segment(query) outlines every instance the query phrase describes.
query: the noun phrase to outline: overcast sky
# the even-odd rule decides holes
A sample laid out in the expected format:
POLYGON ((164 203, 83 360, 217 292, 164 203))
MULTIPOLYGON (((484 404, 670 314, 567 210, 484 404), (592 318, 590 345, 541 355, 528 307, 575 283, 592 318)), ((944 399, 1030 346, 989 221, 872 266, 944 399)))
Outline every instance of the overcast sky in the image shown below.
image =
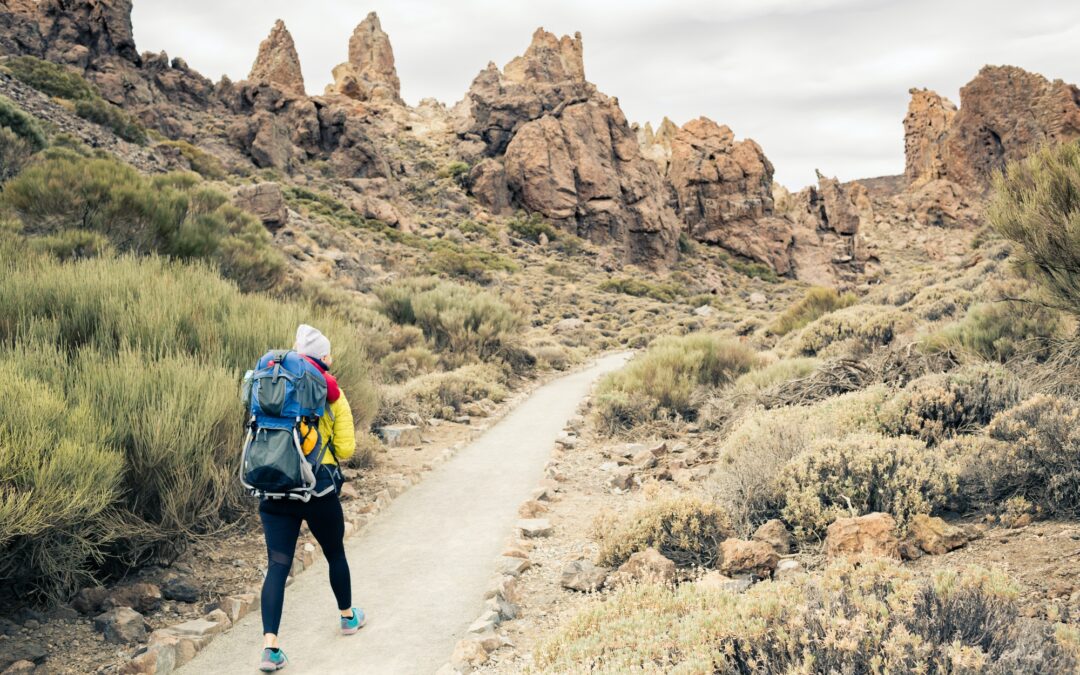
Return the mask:
POLYGON ((986 63, 1016 65, 1071 82, 1080 82, 1080 2, 1073 0, 550 0, 134 0, 134 28, 138 49, 181 56, 210 79, 246 77, 259 45, 276 19, 283 18, 296 41, 309 93, 322 93, 334 65, 346 60, 348 39, 355 25, 374 9, 392 41, 405 100, 412 104, 429 96, 451 104, 461 99, 473 77, 491 60, 501 67, 526 47, 537 25, 559 34, 582 32, 587 78, 618 99, 629 120, 656 124, 666 115, 679 125, 702 114, 731 127, 738 137, 755 138, 775 165, 777 179, 793 189, 814 181, 814 168, 844 180, 903 172, 903 121, 910 87, 929 87, 957 101, 959 89, 986 63))

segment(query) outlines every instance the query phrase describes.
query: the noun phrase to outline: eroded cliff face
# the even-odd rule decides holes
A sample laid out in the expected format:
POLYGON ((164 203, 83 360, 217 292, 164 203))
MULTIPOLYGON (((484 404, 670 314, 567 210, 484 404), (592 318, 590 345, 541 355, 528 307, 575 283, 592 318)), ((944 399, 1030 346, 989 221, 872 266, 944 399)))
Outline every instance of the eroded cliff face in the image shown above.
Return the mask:
POLYGON ((1050 81, 1040 75, 1012 66, 986 66, 961 91, 960 108, 933 92, 923 89, 911 89, 912 98, 905 122, 906 179, 915 187, 931 181, 945 179, 975 190, 982 190, 988 187, 993 177, 1010 163, 1024 158, 1044 144, 1055 145, 1080 138, 1080 89, 1060 80, 1050 81))
POLYGON ((471 177, 474 194, 494 210, 517 207, 538 213, 560 227, 596 243, 608 245, 624 260, 651 266, 663 265, 675 260, 681 224, 667 203, 665 187, 655 166, 642 157, 637 140, 616 100, 597 91, 585 78, 580 35, 559 38, 539 28, 525 54, 514 59, 501 71, 491 63, 475 80, 455 112, 460 154, 477 164, 471 177))

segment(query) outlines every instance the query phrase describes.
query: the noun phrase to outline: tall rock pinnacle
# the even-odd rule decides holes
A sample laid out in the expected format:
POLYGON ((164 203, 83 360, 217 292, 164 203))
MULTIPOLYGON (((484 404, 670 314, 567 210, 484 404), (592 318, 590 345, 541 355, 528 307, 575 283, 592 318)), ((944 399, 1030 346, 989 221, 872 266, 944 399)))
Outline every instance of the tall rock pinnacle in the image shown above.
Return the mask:
POLYGON ((293 39, 284 23, 279 19, 274 25, 269 35, 260 45, 258 55, 254 63, 248 79, 253 82, 270 83, 289 93, 301 96, 305 94, 304 81, 298 56, 293 39))
POLYGON ((334 84, 328 88, 328 93, 336 93, 363 101, 402 103, 400 96, 400 81, 397 75, 394 56, 389 37, 382 29, 378 16, 372 11, 355 29, 349 41, 349 60, 333 69, 334 84))

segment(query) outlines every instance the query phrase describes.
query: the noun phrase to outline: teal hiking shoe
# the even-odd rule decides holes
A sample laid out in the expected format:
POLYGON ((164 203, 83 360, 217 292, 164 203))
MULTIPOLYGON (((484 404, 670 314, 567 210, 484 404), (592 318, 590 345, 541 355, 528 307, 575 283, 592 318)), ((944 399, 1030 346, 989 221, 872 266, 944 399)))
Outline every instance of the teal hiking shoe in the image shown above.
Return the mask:
POLYGON ((273 672, 283 668, 287 665, 288 660, 284 652, 279 649, 276 652, 269 648, 264 648, 262 652, 259 670, 263 672, 273 672))
POLYGON ((340 622, 342 634, 347 635, 355 634, 365 623, 365 616, 363 611, 353 607, 353 614, 351 618, 340 617, 340 622))

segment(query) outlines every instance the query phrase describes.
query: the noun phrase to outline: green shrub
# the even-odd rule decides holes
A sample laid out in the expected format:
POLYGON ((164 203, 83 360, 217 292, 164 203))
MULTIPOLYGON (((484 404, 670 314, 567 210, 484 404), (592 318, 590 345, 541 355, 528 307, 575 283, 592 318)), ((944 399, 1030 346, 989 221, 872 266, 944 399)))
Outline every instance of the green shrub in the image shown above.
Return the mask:
POLYGON ((429 274, 457 277, 480 283, 491 282, 491 272, 516 272, 519 268, 516 263, 500 254, 472 247, 467 247, 449 242, 442 242, 434 247, 424 267, 423 271, 429 274))
POLYGON ((196 535, 217 529, 236 517, 240 496, 237 474, 243 417, 236 394, 239 377, 268 348, 290 346, 297 322, 318 324, 333 339, 336 375, 349 397, 358 426, 364 431, 379 407, 360 336, 353 326, 295 303, 242 294, 206 266, 172 263, 156 258, 98 258, 63 264, 36 254, 15 240, 0 241, 0 372, 12 397, 0 412, 0 572, 46 594, 61 595, 104 568, 162 557, 169 560, 196 535))
POLYGON ((461 161, 452 161, 441 170, 439 175, 445 178, 449 178, 459 185, 464 186, 471 168, 468 163, 461 161))
POLYGON ((1021 162, 1012 164, 1004 175, 996 177, 994 193, 987 211, 988 220, 997 232, 1020 245, 1022 252, 1019 259, 1034 271, 1041 283, 1075 314, 1080 313, 1080 228, 1075 227, 1080 215, 1080 143, 1072 142, 1052 148, 1046 147, 1021 162))
POLYGON ((821 363, 818 359, 806 357, 781 360, 746 373, 737 378, 730 388, 708 398, 700 409, 698 420, 705 429, 723 429, 737 416, 740 410, 750 407, 760 405, 771 396, 773 392, 791 382, 807 377, 817 369, 821 363))
POLYGON ((220 159, 209 153, 186 141, 180 140, 165 140, 160 145, 176 149, 180 154, 190 165, 191 169, 205 178, 212 180, 222 180, 227 176, 227 172, 220 159))
POLYGON ((29 163, 34 153, 34 149, 30 142, 21 137, 7 127, 0 127, 0 184, 9 180, 22 171, 29 163))
POLYGON ((1077 671, 1078 635, 1073 626, 1023 619, 1017 591, 1004 574, 971 567, 961 572, 947 570, 925 579, 892 562, 876 561, 861 565, 835 564, 821 575, 803 575, 780 582, 758 583, 742 595, 696 584, 635 586, 616 592, 603 602, 591 603, 539 645, 533 656, 541 673, 760 673, 772 675, 804 673, 1013 673, 1025 675, 1077 671))
POLYGON ((918 436, 930 446, 956 434, 969 433, 989 423, 994 415, 1017 404, 1020 399, 1020 385, 1015 376, 998 366, 981 365, 963 368, 949 373, 927 375, 914 381, 884 406, 881 414, 882 426, 889 434, 918 436))
POLYGON ((1080 514, 1080 407, 1072 400, 1040 394, 1011 409, 997 415, 987 428, 985 438, 974 440, 959 447, 962 451, 960 476, 965 495, 973 503, 980 505, 1000 504, 1011 498, 1022 497, 1037 506, 1043 513, 1074 518, 1080 514))
POLYGON ((906 307, 912 310, 921 318, 930 321, 937 321, 944 318, 953 317, 966 311, 974 301, 975 295, 969 291, 951 287, 945 284, 939 284, 927 287, 920 291, 907 303, 906 307))
POLYGON ((798 336, 797 349, 802 355, 812 356, 822 353, 831 345, 845 341, 854 341, 862 350, 891 343, 894 338, 908 326, 908 317, 898 310, 888 306, 855 305, 825 315, 807 325, 798 336))
POLYGON ((769 331, 774 334, 781 336, 803 327, 824 315, 839 309, 851 306, 857 302, 856 296, 851 293, 840 294, 836 289, 823 287, 811 287, 800 300, 792 305, 779 316, 770 326, 769 331))
POLYGON ((225 194, 201 186, 196 174, 168 174, 148 179, 127 165, 113 159, 90 159, 66 151, 32 165, 5 186, 2 202, 16 212, 30 235, 56 235, 72 229, 101 233, 119 250, 143 253, 157 252, 179 258, 202 258, 215 261, 226 275, 248 290, 272 288, 283 278, 286 263, 257 218, 229 204, 225 194))
POLYGON ((662 338, 620 371, 608 375, 598 384, 596 409, 603 426, 610 432, 624 430, 648 421, 676 417, 695 419, 700 405, 709 391, 730 384, 734 379, 759 365, 759 358, 752 348, 726 338, 709 334, 694 334, 689 336, 662 338))
POLYGON ((598 564, 617 568, 635 553, 652 547, 681 567, 713 567, 720 559, 720 544, 732 535, 729 519, 726 513, 716 505, 696 497, 685 496, 654 501, 620 517, 600 517, 594 525, 594 535, 599 544, 598 564))
POLYGON ((80 117, 109 128, 122 138, 133 143, 146 144, 146 130, 126 112, 102 98, 99 92, 78 73, 68 67, 27 56, 7 60, 4 65, 17 79, 47 95, 71 102, 75 113, 80 117))
POLYGON ((969 309, 962 321, 949 325, 927 337, 923 348, 930 353, 940 352, 948 349, 969 351, 988 360, 1004 363, 1015 357, 1030 354, 1041 360, 1048 355, 1047 343, 1061 333, 1062 325, 1059 312, 1035 303, 1025 302, 1002 301, 975 305, 969 309))
POLYGON ((409 402, 414 402, 418 406, 417 411, 425 417, 441 417, 445 419, 459 415, 463 406, 473 402, 487 400, 498 403, 507 397, 507 389, 503 385, 504 377, 500 369, 490 365, 472 364, 442 373, 431 373, 412 379, 405 383, 401 391, 409 402))
POLYGON ((403 382, 419 375, 425 374, 436 370, 438 358, 425 347, 421 346, 413 346, 403 349, 395 350, 383 358, 381 364, 393 382, 403 382))
POLYGON ((924 443, 915 439, 886 437, 878 434, 852 434, 842 439, 825 439, 819 441, 784 467, 779 482, 779 488, 785 499, 782 518, 792 526, 798 539, 806 539, 823 536, 827 526, 837 518, 884 511, 893 515, 902 529, 914 515, 931 512, 943 505, 955 491, 955 480, 942 456, 927 449, 924 443))
POLYGON ((100 233, 76 229, 63 231, 53 235, 38 237, 30 242, 34 249, 48 254, 62 261, 70 261, 82 258, 90 258, 112 253, 112 247, 107 237, 100 233))
POLYGON ((545 236, 549 242, 559 239, 560 232, 557 228, 547 221, 538 213, 525 214, 519 211, 515 216, 508 221, 507 226, 511 233, 521 238, 534 243, 539 243, 541 234, 545 236))
POLYGON ((439 280, 409 279, 374 289, 379 301, 378 309, 393 322, 400 325, 419 327, 433 346, 452 361, 470 358, 485 360, 498 356, 517 338, 523 323, 523 317, 520 309, 490 293, 472 287, 439 280))
MULTIPOLYGON (((46 148, 47 140, 36 118, 23 111, 15 102, 0 95, 0 127, 7 129, 28 146, 28 155, 46 148)), ((4 170, 6 177, 14 176, 19 171, 12 171, 5 161, 4 170)), ((5 143, 10 144, 14 148, 14 141, 5 137, 5 143)))
POLYGON ((663 302, 671 303, 677 301, 684 293, 684 288, 678 284, 670 282, 655 282, 637 277, 620 277, 606 280, 600 284, 599 289, 606 292, 619 293, 636 297, 646 297, 663 302))
POLYGON ((3 65, 15 78, 47 95, 71 101, 96 99, 100 97, 98 91, 77 72, 71 68, 30 56, 22 56, 6 60, 3 65))
POLYGON ((141 124, 120 108, 101 98, 88 100, 79 100, 74 103, 75 113, 82 118, 110 129, 119 137, 129 142, 144 145, 147 141, 146 131, 141 124))
POLYGON ((717 502, 727 510, 740 534, 747 536, 759 525, 769 519, 779 517, 786 496, 778 481, 786 465, 796 457, 810 450, 818 440, 840 438, 856 432, 876 432, 880 430, 879 416, 881 407, 890 393, 886 387, 878 385, 856 392, 834 397, 813 405, 777 408, 772 410, 751 410, 741 417, 722 444, 717 470, 710 476, 710 487, 717 502))
MULTIPOLYGON (((18 588, 22 593, 55 598, 91 579, 96 561, 115 536, 112 509, 120 495, 122 464, 121 454, 102 442, 110 421, 102 419, 87 405, 68 398, 63 387, 23 373, 10 352, 1 352, 0 375, 5 383, 6 404, 0 407, 0 575, 5 581, 0 597, 8 596, 10 590, 18 588)), ((39 350, 20 351, 17 356, 34 358, 39 350)))

